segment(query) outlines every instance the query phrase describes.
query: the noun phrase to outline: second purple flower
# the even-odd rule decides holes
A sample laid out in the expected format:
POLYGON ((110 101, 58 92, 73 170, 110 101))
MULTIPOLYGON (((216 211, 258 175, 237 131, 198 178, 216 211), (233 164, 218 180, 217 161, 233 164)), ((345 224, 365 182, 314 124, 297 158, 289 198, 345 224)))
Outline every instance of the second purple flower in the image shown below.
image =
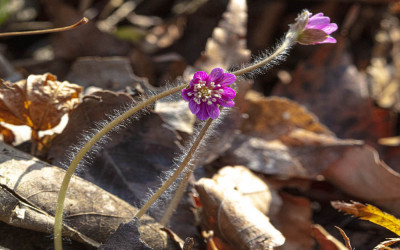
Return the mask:
POLYGON ((209 75, 203 71, 199 71, 195 73, 188 89, 182 89, 182 96, 184 100, 189 101, 189 107, 192 113, 196 115, 201 120, 205 120, 209 118, 215 119, 219 117, 220 112, 219 105, 225 107, 231 107, 235 104, 232 99, 234 98, 236 94, 234 90, 227 86, 235 82, 236 76, 229 73, 224 73, 224 70, 220 68, 215 68, 209 75))

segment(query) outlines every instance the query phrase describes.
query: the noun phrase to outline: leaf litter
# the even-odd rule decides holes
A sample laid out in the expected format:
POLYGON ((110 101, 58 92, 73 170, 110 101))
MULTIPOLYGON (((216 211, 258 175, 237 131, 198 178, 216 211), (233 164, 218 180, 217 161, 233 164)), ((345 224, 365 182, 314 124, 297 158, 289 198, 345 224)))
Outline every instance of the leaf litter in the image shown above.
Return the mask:
MULTIPOLYGON (((136 208, 146 196, 148 189, 158 185, 160 173, 173 167, 172 159, 181 151, 183 143, 193 132, 196 125, 175 100, 159 102, 145 114, 108 135, 110 139, 78 172, 86 181, 75 176, 70 189, 65 212, 65 233, 74 240, 96 247, 108 241, 103 247, 128 248, 181 249, 185 237, 194 237, 194 249, 204 249, 203 236, 210 246, 249 249, 275 247, 279 249, 315 249, 315 236, 319 249, 343 249, 340 235, 332 226, 338 226, 348 233, 354 249, 388 248, 397 239, 385 240, 385 236, 370 242, 351 240, 358 230, 348 230, 343 215, 333 212, 328 213, 335 222, 319 221, 315 214, 327 207, 326 200, 316 198, 312 193, 320 191, 314 184, 331 185, 339 197, 371 203, 398 217, 398 174, 381 160, 388 157, 396 163, 395 148, 386 151, 377 142, 379 138, 397 136, 395 119, 388 114, 397 117, 396 75, 390 75, 396 62, 391 59, 371 60, 370 79, 366 80, 362 59, 356 56, 360 48, 322 47, 310 49, 308 58, 288 69, 291 81, 272 85, 269 92, 259 93, 247 90, 253 85, 253 80, 241 79, 237 100, 238 108, 231 110, 216 131, 220 137, 210 141, 206 154, 196 161, 197 169, 181 204, 168 225, 172 231, 164 230, 150 217, 145 217, 152 223, 150 228, 131 221, 136 208), (289 98, 267 97, 271 93, 289 98), (323 227, 311 226, 317 222, 323 227), (373 86, 371 96, 368 86, 373 86), (280 182, 274 186, 274 178, 280 182), (195 201, 198 194, 201 203, 195 201), (133 242, 120 240, 130 238, 133 242)), ((252 46, 269 39, 253 35, 247 36, 247 28, 252 35, 256 25, 247 27, 247 16, 252 17, 267 6, 259 2, 232 1, 223 4, 209 2, 197 5, 187 12, 175 12, 167 6, 156 11, 153 1, 139 3, 134 11, 164 16, 156 21, 143 41, 137 40, 132 44, 114 38, 111 28, 107 33, 98 29, 94 20, 82 29, 53 35, 50 41, 58 64, 57 76, 78 84, 60 81, 52 74, 29 76, 28 72, 44 62, 11 62, 27 70, 26 79, 14 83, 2 82, 2 99, 1 131, 4 143, 14 143, 13 135, 5 125, 29 125, 35 132, 54 128, 66 113, 69 117, 68 125, 60 134, 48 139, 33 135, 49 147, 42 158, 59 167, 69 161, 64 152, 82 143, 82 131, 89 131, 108 118, 104 115, 136 104, 138 95, 157 90, 140 77, 158 86, 164 85, 158 79, 174 80, 183 72, 182 82, 196 70, 206 70, 215 67, 233 68, 248 62, 252 46), (94 86, 100 91, 81 96, 82 87, 94 86), (149 46, 149 37, 155 34, 158 39, 149 46), (162 63, 170 68, 159 70, 162 63), (164 19, 168 12, 172 20, 164 19), (61 84, 63 92, 56 92, 61 84)), ((1 195, 9 206, 2 207, 1 221, 10 225, 50 234, 56 196, 63 170, 2 144, 0 169, 1 195)), ((48 18, 56 26, 80 17, 79 9, 62 1, 43 1, 42 5, 48 18)), ((395 43, 396 21, 394 16, 382 20, 383 29, 395 43)), ((275 7, 289 20, 294 16, 284 3, 275 7)), ((358 226, 364 240, 373 237, 362 224, 358 226)), ((350 33, 351 42, 364 40, 362 32, 350 33)), ((332 10, 343 9, 338 2, 320 7, 332 10)), ((390 53, 376 53, 375 57, 395 57, 395 45, 390 53)), ((133 17, 123 16, 113 25, 117 28, 127 21, 133 17)), ((264 31, 271 33, 286 29, 286 23, 264 31)), ((279 14, 270 15, 271 23, 283 23, 279 14)), ((365 18, 371 7, 367 2, 360 17, 365 18)), ((157 207, 149 213, 157 218, 160 212, 157 207)), ((385 13, 384 3, 379 3, 378 13, 385 13)), ((256 82, 254 88, 260 91, 266 88, 256 82)), ((100 7, 92 5, 87 11, 98 11, 100 7)), ((366 24, 357 23, 353 26, 362 30, 366 24)), ((265 22, 265 17, 250 23, 265 22)), ((0 240, 0 247, 6 243, 0 240)), ((342 17, 332 14, 337 19, 342 17)))

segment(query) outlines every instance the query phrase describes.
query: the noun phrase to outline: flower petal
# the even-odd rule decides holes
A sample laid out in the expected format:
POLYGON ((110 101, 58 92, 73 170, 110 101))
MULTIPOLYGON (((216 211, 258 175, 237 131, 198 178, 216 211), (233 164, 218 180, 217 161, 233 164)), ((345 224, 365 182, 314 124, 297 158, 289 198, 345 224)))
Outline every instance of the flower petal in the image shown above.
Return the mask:
POLYGON ((227 86, 235 82, 236 78, 236 76, 230 73, 224 73, 223 79, 222 77, 218 82, 215 83, 218 84, 219 84, 223 87, 227 86))
POLYGON ((321 42, 319 43, 336 43, 337 42, 335 38, 329 36, 328 38, 321 42))
POLYGON ((190 88, 193 88, 195 84, 196 84, 202 79, 198 78, 193 78, 190 82, 190 88))
POLYGON ((193 114, 197 114, 200 110, 200 106, 201 105, 197 104, 193 99, 189 101, 189 107, 191 111, 193 114))
POLYGON ((199 104, 199 109, 200 109, 198 113, 196 114, 198 118, 198 119, 203 120, 205 120, 209 118, 209 116, 207 110, 207 104, 203 102, 201 102, 200 106, 199 104))
POLYGON ((330 18, 325 16, 323 17, 310 18, 309 21, 306 26, 306 29, 322 29, 330 23, 330 18))
POLYGON ((323 31, 329 35, 330 34, 338 29, 338 28, 337 24, 333 23, 331 23, 329 24, 323 28, 322 29, 323 31))
POLYGON ((193 79, 196 79, 197 78, 201 80, 206 81, 210 78, 209 77, 207 73, 203 71, 199 71, 195 73, 193 77, 193 79))
POLYGON ((192 97, 191 97, 187 94, 193 92, 191 88, 189 89, 184 89, 181 91, 182 97, 185 101, 189 101, 192 97))
POLYGON ((213 103, 209 105, 207 103, 207 112, 210 117, 210 118, 215 119, 219 117, 220 111, 217 104, 213 103))
POLYGON ((218 99, 217 102, 218 104, 224 107, 232 107, 236 104, 231 100, 227 100, 227 101, 222 99, 218 99))
POLYGON ((222 88, 224 92, 222 93, 221 94, 221 98, 227 101, 230 100, 231 100, 236 96, 236 92, 231 88, 227 87, 222 88))
POLYGON ((216 68, 212 70, 209 76, 210 81, 214 82, 219 81, 224 77, 224 70, 220 68, 216 68))

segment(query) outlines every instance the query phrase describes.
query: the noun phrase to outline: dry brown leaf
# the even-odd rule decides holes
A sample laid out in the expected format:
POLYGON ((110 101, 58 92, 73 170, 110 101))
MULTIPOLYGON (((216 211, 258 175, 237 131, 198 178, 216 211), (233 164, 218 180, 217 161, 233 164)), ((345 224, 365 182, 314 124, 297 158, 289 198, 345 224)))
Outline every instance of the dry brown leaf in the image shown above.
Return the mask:
POLYGON ((227 190, 236 190, 245 198, 246 202, 250 203, 256 208, 264 214, 268 214, 272 197, 271 192, 275 191, 270 189, 267 184, 255 175, 247 168, 243 166, 226 166, 218 171, 218 173, 214 175, 212 179, 220 186, 227 190))
MULTIPOLYGON (((4 144, 0 144, 0 185, 1 191, 0 208, 0 220, 11 225, 52 234, 56 201, 61 182, 65 174, 64 170, 41 161, 4 144)), ((120 223, 129 221, 138 210, 124 201, 83 179, 74 176, 71 180, 64 205, 64 218, 65 224, 63 232, 74 239, 91 245, 98 246, 99 242, 105 242, 110 235, 117 229, 120 223)), ((174 244, 165 232, 161 230, 162 226, 158 224, 149 216, 144 216, 142 222, 140 232, 144 241, 149 245, 157 249, 170 249, 174 244)))
POLYGON ((347 248, 339 241, 331 235, 320 225, 313 225, 312 228, 313 234, 315 238, 318 243, 319 247, 320 250, 350 250, 347 248))
POLYGON ((335 137, 332 132, 319 122, 317 118, 303 107, 285 98, 276 98, 278 97, 267 98, 253 92, 249 92, 246 96, 246 100, 244 110, 248 114, 248 118, 244 122, 242 128, 243 133, 235 136, 231 148, 220 157, 221 163, 225 165, 244 165, 252 170, 268 174, 278 175, 281 177, 309 177, 313 178, 339 158, 347 147, 353 147, 363 143, 355 140, 342 140, 335 137))
POLYGON ((132 89, 135 88, 139 78, 134 75, 130 64, 128 58, 124 57, 82 57, 75 61, 65 79, 71 82, 78 82, 82 87, 86 88, 90 86, 94 86, 103 89, 118 91, 126 89, 128 87, 132 89))
POLYGON ((0 83, 0 121, 15 125, 26 125, 30 127, 35 131, 42 130, 47 130, 52 128, 59 124, 62 116, 74 109, 79 102, 78 98, 82 88, 76 84, 72 84, 66 81, 62 82, 57 81, 56 76, 47 73, 43 75, 30 75, 26 80, 22 80, 15 83, 3 82, 0 83))
POLYGON ((314 249, 314 240, 312 236, 311 225, 312 225, 311 221, 312 215, 311 204, 309 200, 305 198, 293 196, 283 192, 281 192, 280 195, 282 199, 282 205, 276 217, 271 217, 271 221, 276 227, 283 235, 286 239, 284 244, 275 249, 282 250, 298 250, 296 249, 310 250, 314 249))
POLYGON ((9 129, 1 125, 0 126, 0 134, 2 135, 3 139, 4 142, 8 144, 10 144, 14 142, 15 140, 15 136, 13 132, 9 129))
POLYGON ((342 47, 327 45, 328 46, 315 47, 312 54, 309 59, 299 63, 292 76, 292 82, 288 84, 279 84, 273 91, 272 95, 284 96, 296 101, 307 108, 317 116, 319 120, 340 138, 349 138, 362 139, 373 145, 376 144, 377 139, 381 137, 388 136, 387 126, 381 126, 388 121, 382 120, 375 120, 373 104, 368 95, 368 87, 367 82, 364 76, 356 67, 352 61, 350 54, 342 50, 342 47))
POLYGON ((377 151, 368 146, 362 146, 360 147, 354 147, 346 149, 342 157, 331 165, 322 173, 326 178, 329 181, 345 192, 361 200, 367 201, 382 207, 387 211, 399 217, 400 205, 400 195, 397 188, 400 186, 400 174, 393 170, 380 160, 377 151))
POLYGON ((318 118, 302 106, 297 103, 285 98, 273 97, 265 97, 261 94, 254 91, 250 91, 245 96, 246 104, 245 111, 248 115, 248 119, 246 119, 241 128, 243 133, 245 134, 262 138, 269 140, 278 138, 283 135, 287 134, 294 129, 300 128, 319 134, 334 135, 329 129, 319 122, 318 118))
POLYGON ((265 140, 261 138, 248 136, 240 134, 236 136, 232 144, 231 148, 220 157, 220 162, 225 165, 229 165, 238 164, 246 166, 252 170, 263 173, 276 175, 287 178, 292 177, 299 177, 314 178, 336 161, 341 158, 343 153, 347 148, 351 148, 360 145, 360 141, 352 140, 342 140, 335 137, 323 134, 316 134, 302 129, 298 129, 293 131, 277 140, 265 140))
POLYGON ((226 189, 221 186, 217 185, 215 181, 206 178, 202 178, 197 182, 196 186, 203 208, 203 217, 202 222, 206 228, 214 231, 217 236, 222 238, 236 247, 242 249, 268 249, 272 247, 280 246, 284 243, 285 239, 279 231, 275 229, 269 221, 269 219, 243 198, 239 192, 232 190, 226 189))

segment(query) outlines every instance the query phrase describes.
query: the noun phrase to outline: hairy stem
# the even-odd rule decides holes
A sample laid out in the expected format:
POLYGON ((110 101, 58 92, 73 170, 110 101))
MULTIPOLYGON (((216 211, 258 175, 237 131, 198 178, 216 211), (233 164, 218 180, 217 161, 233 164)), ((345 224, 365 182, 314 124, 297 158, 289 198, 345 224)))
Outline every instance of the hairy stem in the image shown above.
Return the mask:
MULTIPOLYGON (((161 219, 159 223, 166 227, 173 213, 178 205, 183 194, 186 189, 187 185, 188 185, 189 179, 194 170, 194 165, 191 165, 184 175, 176 191, 167 208, 164 213, 163 217, 161 219)), ((289 48, 292 43, 290 39, 285 39, 283 43, 270 55, 261 61, 242 69, 232 72, 235 76, 239 76, 247 73, 264 66, 269 63, 282 53, 289 48)))
POLYGON ((140 110, 162 98, 182 90, 188 86, 187 84, 184 84, 173 88, 154 96, 138 104, 124 113, 119 116, 109 123, 92 137, 81 149, 77 154, 70 164, 63 179, 58 196, 55 215, 54 230, 54 244, 55 250, 62 250, 62 220, 64 204, 65 199, 67 190, 72 176, 79 163, 90 149, 96 143, 106 134, 116 126, 133 115, 140 110))
POLYGON ((245 68, 233 72, 231 73, 237 76, 247 73, 262 67, 269 63, 291 46, 291 42, 292 43, 290 39, 285 39, 283 43, 270 55, 261 61, 257 63, 251 65, 245 68))
POLYGON ((142 215, 143 216, 153 203, 161 196, 164 191, 168 189, 172 184, 179 176, 185 168, 190 161, 193 155, 197 149, 201 141, 204 137, 213 120, 209 118, 205 124, 194 142, 186 156, 180 165, 176 170, 172 176, 165 182, 163 184, 156 192, 144 205, 137 213, 135 216, 139 219, 142 215))
POLYGON ((160 224, 166 227, 173 213, 178 205, 189 182, 190 177, 194 171, 195 165, 193 164, 192 163, 184 173, 181 181, 172 199, 171 200, 160 221, 160 224))
POLYGON ((61 32, 71 30, 77 28, 77 27, 87 23, 88 21, 89 20, 85 17, 81 19, 81 20, 74 24, 69 26, 57 28, 41 30, 28 31, 12 32, 0 33, 0 37, 19 36, 26 35, 30 35, 43 34, 50 33, 61 32))

